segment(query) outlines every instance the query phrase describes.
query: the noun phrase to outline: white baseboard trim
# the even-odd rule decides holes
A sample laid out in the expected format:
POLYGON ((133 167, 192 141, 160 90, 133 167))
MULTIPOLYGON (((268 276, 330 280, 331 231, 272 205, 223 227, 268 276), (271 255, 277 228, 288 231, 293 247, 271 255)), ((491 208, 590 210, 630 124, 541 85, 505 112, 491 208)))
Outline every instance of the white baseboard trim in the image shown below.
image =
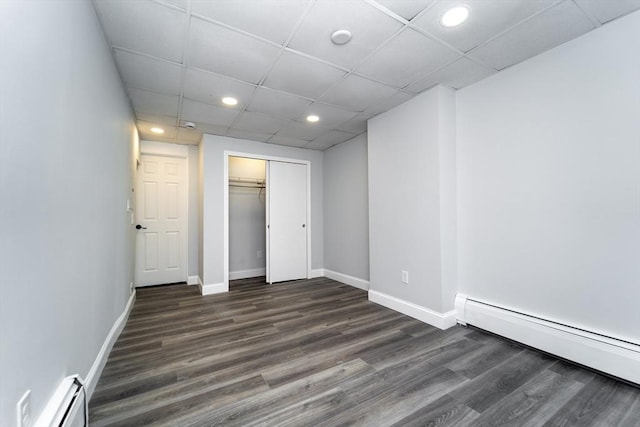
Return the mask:
POLYGON ((367 291, 369 290, 369 281, 330 270, 324 268, 324 276, 333 280, 367 291))
POLYGON ((257 277, 266 275, 266 268, 259 268, 255 269, 244 270, 229 272, 229 280, 235 280, 240 279, 257 277))
POLYGON ((199 277, 197 276, 188 276, 187 279, 187 284, 190 285, 198 285, 199 281, 199 277))
POLYGON ((325 273, 325 270, 321 268, 322 269, 313 269, 311 270, 308 278, 310 279, 313 278, 323 277, 325 276, 324 271, 325 273))
POLYGON ((588 331, 583 328, 562 324, 551 319, 543 319, 529 313, 522 313, 507 307, 499 307, 490 303, 473 299, 459 293, 456 297, 456 308, 459 323, 472 325, 555 355, 632 382, 640 385, 640 345, 625 340, 588 331))
POLYGON ((110 352, 117 339, 124 328, 137 296, 135 290, 130 296, 125 308, 121 314, 116 320, 105 340, 96 358, 85 379, 85 385, 88 397, 90 399, 95 388, 98 380, 107 361, 110 352))
POLYGON ((198 285, 200 289, 202 296, 215 294, 228 292, 228 287, 225 283, 207 284, 206 285, 201 282, 200 278, 198 278, 198 285))
POLYGON ((456 311, 454 310, 444 313, 439 313, 430 309, 400 299, 374 290, 369 290, 368 295, 368 299, 373 302, 399 312, 436 327, 444 330, 456 325, 456 311))

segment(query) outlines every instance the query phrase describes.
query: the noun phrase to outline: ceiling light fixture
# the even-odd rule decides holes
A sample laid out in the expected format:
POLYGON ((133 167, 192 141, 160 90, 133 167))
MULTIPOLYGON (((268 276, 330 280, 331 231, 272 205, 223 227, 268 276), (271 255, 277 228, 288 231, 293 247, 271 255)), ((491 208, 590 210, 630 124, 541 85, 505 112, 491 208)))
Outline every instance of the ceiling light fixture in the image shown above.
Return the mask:
POLYGON ((157 127, 153 127, 149 130, 152 132, 158 134, 164 134, 164 129, 157 127))
POLYGON ((309 122, 314 123, 319 121, 319 116, 315 115, 310 115, 305 119, 309 122))
POLYGON ((347 43, 351 40, 352 36, 351 32, 347 30, 337 30, 331 34, 331 40, 334 44, 339 45, 343 45, 347 43))
POLYGON ((236 98, 232 97, 223 97, 222 100, 223 104, 231 106, 234 106, 238 104, 238 100, 236 98))
POLYGON ((461 24, 468 18, 469 12, 469 8, 465 6, 457 6, 450 9, 441 16, 440 21, 441 25, 445 27, 453 27, 457 26, 461 24))

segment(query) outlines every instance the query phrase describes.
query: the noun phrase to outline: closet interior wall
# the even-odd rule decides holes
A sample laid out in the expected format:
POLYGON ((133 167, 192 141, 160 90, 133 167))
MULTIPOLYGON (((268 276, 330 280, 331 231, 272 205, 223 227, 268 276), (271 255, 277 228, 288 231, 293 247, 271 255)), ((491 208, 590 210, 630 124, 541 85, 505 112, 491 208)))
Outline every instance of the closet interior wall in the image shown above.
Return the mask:
POLYGON ((266 172, 266 161, 262 160, 238 157, 229 157, 229 276, 231 280, 265 275, 266 244, 265 233, 266 228, 265 214, 266 188, 265 184, 266 172))

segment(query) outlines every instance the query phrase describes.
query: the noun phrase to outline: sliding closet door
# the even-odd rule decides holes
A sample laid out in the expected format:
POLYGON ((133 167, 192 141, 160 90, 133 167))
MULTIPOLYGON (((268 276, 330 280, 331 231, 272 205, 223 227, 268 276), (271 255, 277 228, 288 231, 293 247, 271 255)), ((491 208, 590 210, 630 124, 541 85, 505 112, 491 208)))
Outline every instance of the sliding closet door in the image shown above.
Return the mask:
POLYGON ((267 279, 269 283, 307 278, 307 165, 274 161, 269 161, 267 166, 268 170, 267 237, 267 279))

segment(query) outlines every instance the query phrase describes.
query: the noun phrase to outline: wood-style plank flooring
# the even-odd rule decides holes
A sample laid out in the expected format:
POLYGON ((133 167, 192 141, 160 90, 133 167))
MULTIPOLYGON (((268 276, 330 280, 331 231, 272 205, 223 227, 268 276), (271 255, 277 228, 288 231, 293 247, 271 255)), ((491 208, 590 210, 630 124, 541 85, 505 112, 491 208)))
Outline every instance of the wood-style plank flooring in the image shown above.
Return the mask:
POLYGON ((232 281, 230 293, 201 297, 196 286, 176 285, 138 289, 137 299, 127 324, 112 351, 90 403, 91 426, 139 426, 150 425, 177 426, 336 426, 340 425, 391 426, 640 426, 640 389, 575 366, 517 344, 471 328, 455 327, 445 332, 368 301, 366 292, 323 278, 269 285, 261 278, 232 281))

